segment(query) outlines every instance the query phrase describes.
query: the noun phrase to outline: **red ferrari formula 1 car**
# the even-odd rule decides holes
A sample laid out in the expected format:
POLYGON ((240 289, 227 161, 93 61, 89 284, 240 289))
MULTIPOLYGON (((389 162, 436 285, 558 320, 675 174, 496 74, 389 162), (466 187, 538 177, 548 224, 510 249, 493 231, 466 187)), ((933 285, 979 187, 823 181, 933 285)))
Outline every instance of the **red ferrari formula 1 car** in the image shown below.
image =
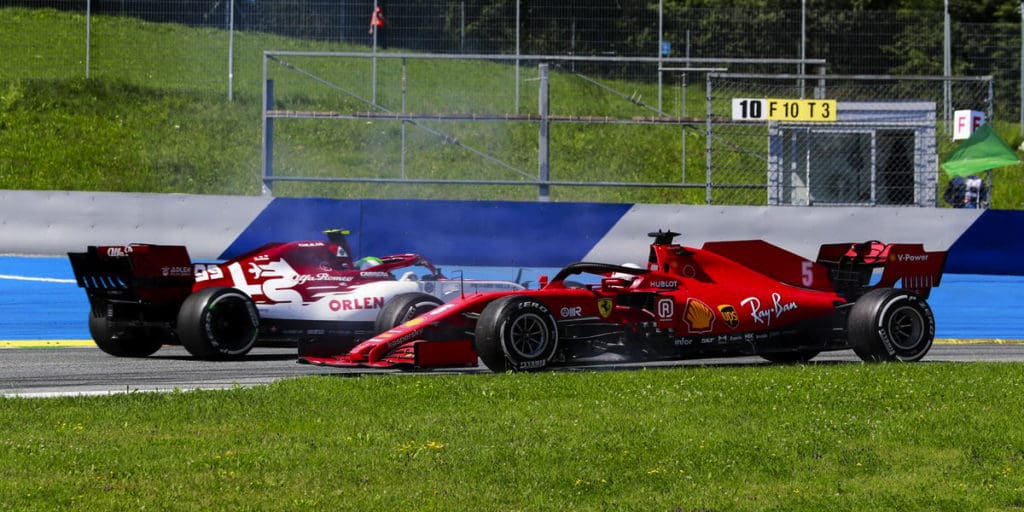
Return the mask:
POLYGON ((90 303, 89 330, 98 347, 113 356, 144 357, 152 354, 165 344, 181 344, 194 356, 205 359, 239 358, 256 345, 297 345, 303 354, 318 354, 328 347, 332 351, 352 347, 359 341, 401 323, 415 315, 465 294, 523 289, 515 282, 449 279, 419 254, 401 254, 354 261, 345 237, 347 230, 327 231, 328 241, 301 241, 268 244, 221 263, 192 263, 185 247, 142 244, 111 246, 90 246, 86 252, 68 253, 78 284, 86 290, 90 303), (387 308, 395 297, 400 297, 400 308, 387 308))
POLYGON ((749 355, 759 355, 773 362, 805 362, 823 351, 852 349, 865 361, 918 361, 930 350, 934 336, 934 317, 926 301, 931 288, 939 284, 946 256, 945 252, 925 252, 921 244, 846 243, 822 245, 814 262, 763 241, 710 242, 698 249, 672 243, 677 232, 655 232, 646 268, 586 262, 569 265, 538 289, 467 296, 447 303, 333 356, 302 355, 302 362, 332 366, 413 367, 475 366, 478 358, 492 371, 527 370, 613 359, 635 361, 749 355))

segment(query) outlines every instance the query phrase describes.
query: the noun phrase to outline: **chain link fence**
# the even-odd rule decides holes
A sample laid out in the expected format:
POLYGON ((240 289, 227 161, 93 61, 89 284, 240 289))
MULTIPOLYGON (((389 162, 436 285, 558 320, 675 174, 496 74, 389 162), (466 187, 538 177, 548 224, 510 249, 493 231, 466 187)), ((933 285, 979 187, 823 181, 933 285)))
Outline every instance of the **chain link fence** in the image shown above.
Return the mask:
POLYGON ((519 199, 596 200, 744 205, 780 205, 937 206, 941 184, 938 168, 939 144, 946 144, 950 106, 993 113, 993 79, 989 77, 926 77, 748 74, 674 71, 662 110, 642 99, 657 89, 627 89, 658 65, 657 61, 570 58, 554 59, 551 76, 538 76, 538 67, 552 58, 400 54, 315 54, 299 52, 267 52, 267 80, 276 90, 266 103, 265 120, 276 124, 277 135, 266 133, 264 184, 290 194, 342 184, 353 194, 372 194, 384 185, 464 185, 502 187, 504 197, 519 199), (827 122, 787 119, 738 120, 734 111, 737 97, 785 103, 789 99, 831 100, 834 114, 827 122), (346 137, 319 144, 329 149, 357 143, 370 149, 356 168, 311 163, 309 141, 324 133, 323 124, 341 122, 346 137), (633 69, 626 80, 598 79, 580 72, 578 68, 604 66, 604 75, 621 65, 633 69), (706 75, 706 84, 681 81, 687 74, 706 75), (426 81, 425 77, 453 79, 449 88, 426 81), (470 113, 458 110, 462 100, 479 107, 470 113), (498 89, 488 79, 505 75, 498 89), (539 89, 552 91, 550 101, 539 89), (704 94, 703 105, 693 102, 704 94))
MULTIPOLYGON (((406 1, 366 0, 0 0, 0 35, 7 57, 0 64, 0 78, 76 77, 86 74, 134 79, 149 87, 175 84, 174 72, 190 73, 196 88, 226 87, 231 50, 235 63, 259 61, 262 50, 351 51, 370 48, 375 43, 368 26, 375 1, 384 6, 387 22, 383 44, 406 51, 540 55, 760 59, 825 59, 830 74, 943 75, 943 13, 939 11, 851 11, 830 9, 826 3, 802 9, 694 8, 666 2, 660 11, 658 2, 603 2, 495 0, 410 0, 406 1), (167 56, 167 69, 153 69, 135 55, 151 47, 167 56), (126 19, 145 27, 154 37, 142 41, 115 22, 126 19), (59 28, 31 23, 33 18, 51 17, 53 12, 74 13, 74 18, 59 17, 59 28), (219 37, 199 38, 176 31, 174 25, 213 30, 219 37), (271 47, 251 34, 279 36, 271 47), (229 31, 237 33, 232 48, 229 31), (326 44, 352 45, 343 48, 326 44)), ((1021 30, 1020 23, 961 23, 953 14, 951 22, 952 73, 959 76, 995 76, 997 110, 1009 120, 1020 114, 1021 30)), ((798 65, 771 67, 733 63, 729 73, 810 73, 814 70, 798 65)), ((252 76, 238 77, 258 90, 258 70, 239 69, 252 76)))
MULTIPOLYGON (((622 163, 611 155, 597 156, 615 182, 637 174, 632 166, 657 169, 655 181, 680 185, 657 195, 645 190, 613 195, 627 201, 732 204, 936 204, 939 168, 918 152, 928 150, 923 119, 887 123, 877 111, 868 121, 806 124, 733 122, 729 111, 732 98, 834 98, 846 103, 898 102, 934 104, 932 151, 942 151, 948 141, 950 108, 984 108, 992 118, 1015 119, 1020 112, 1021 26, 1013 23, 971 24, 952 22, 953 74, 993 77, 947 81, 879 75, 939 76, 943 69, 942 12, 841 11, 826 9, 713 9, 635 2, 409 0, 0 0, 0 46, 7 50, 0 64, 0 80, 102 78, 162 89, 244 96, 258 102, 264 86, 263 51, 410 51, 443 54, 497 54, 522 56, 499 87, 454 88, 466 73, 454 70, 438 79, 405 84, 396 58, 377 70, 368 58, 346 70, 344 80, 319 69, 310 73, 369 100, 372 107, 347 104, 352 95, 324 86, 334 98, 281 88, 280 98, 299 110, 358 109, 399 112, 465 112, 465 103, 488 113, 526 115, 537 112, 536 67, 544 55, 576 58, 551 61, 552 72, 601 97, 599 102, 568 104, 553 100, 552 115, 565 117, 668 118, 670 122, 602 123, 565 122, 552 127, 551 180, 614 181, 606 177, 558 176, 559 169, 598 154, 583 131, 596 131, 604 141, 652 140, 657 148, 611 147, 627 156, 622 163), (374 3, 383 4, 388 25, 376 40, 368 29, 374 3), (830 77, 807 76, 823 61, 830 77), (159 54, 159 65, 141 56, 159 54), (760 78, 739 74, 784 76, 760 78)), ((443 137, 409 138, 409 120, 398 120, 386 128, 325 138, 316 128, 285 128, 277 142, 293 141, 307 151, 283 151, 279 171, 322 163, 323 155, 310 156, 309 146, 320 143, 368 148, 369 159, 348 165, 372 176, 388 172, 411 178, 416 168, 407 147, 429 147, 443 137), (401 143, 381 142, 382 135, 401 143)), ((501 162, 499 172, 533 180, 538 162, 498 147, 505 140, 535 139, 536 127, 514 122, 515 128, 494 124, 460 127, 442 150, 443 158, 424 162, 425 168, 436 168, 458 148, 449 142, 458 139, 501 162)), ((556 200, 587 200, 594 197, 591 187, 572 188, 556 200)))
MULTIPOLYGON (((511 56, 381 53, 342 53, 265 51, 264 151, 263 185, 277 195, 301 195, 333 189, 344 195, 367 196, 415 184, 418 196, 434 194, 471 199, 484 187, 498 187, 502 198, 528 200, 704 203, 706 162, 703 73, 675 59, 605 57, 511 56), (655 83, 659 69, 670 69, 662 89, 655 83), (337 153, 358 156, 358 161, 333 159, 337 153)), ((768 66, 781 64, 766 58, 761 64, 768 66)))

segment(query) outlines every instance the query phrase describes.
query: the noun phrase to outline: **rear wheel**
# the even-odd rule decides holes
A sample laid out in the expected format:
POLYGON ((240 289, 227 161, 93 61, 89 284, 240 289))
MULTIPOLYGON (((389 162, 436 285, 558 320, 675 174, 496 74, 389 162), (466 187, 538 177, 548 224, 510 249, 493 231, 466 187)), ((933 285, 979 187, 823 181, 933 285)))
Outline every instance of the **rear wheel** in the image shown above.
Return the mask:
POLYGON ((179 311, 177 322, 177 334, 182 345, 194 356, 201 359, 225 359, 240 358, 249 352, 254 345, 257 337, 259 324, 259 315, 250 297, 244 293, 234 288, 208 288, 192 294, 184 302, 179 311))
POLYGON ((435 308, 443 303, 439 298, 429 294, 416 292, 397 295, 387 302, 376 317, 374 329, 376 335, 402 324, 435 308))
POLYGON ((930 350, 934 337, 935 327, 933 313, 925 300, 910 292, 898 289, 876 289, 864 294, 853 306, 848 319, 848 332, 849 340, 856 354, 864 361, 896 361, 911 362, 920 360, 930 350))
POLYGON ((147 357, 160 349, 163 343, 163 337, 156 333, 149 333, 144 330, 136 329, 128 329, 118 330, 114 329, 110 320, 102 316, 97 316, 90 312, 88 325, 91 336, 98 347, 107 354, 118 357, 147 357))
POLYGON ((522 296, 510 296, 496 300, 484 308, 477 323, 475 331, 475 344, 479 357, 488 368, 495 372, 535 370, 545 367, 557 349, 558 339, 556 321, 547 306, 533 298, 522 296))

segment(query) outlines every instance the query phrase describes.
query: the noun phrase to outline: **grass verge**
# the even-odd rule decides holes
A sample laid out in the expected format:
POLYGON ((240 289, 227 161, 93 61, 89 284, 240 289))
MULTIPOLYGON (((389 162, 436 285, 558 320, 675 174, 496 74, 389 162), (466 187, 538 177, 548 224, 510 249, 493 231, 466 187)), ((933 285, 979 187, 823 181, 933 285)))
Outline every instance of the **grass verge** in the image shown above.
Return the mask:
POLYGON ((1017 417, 1024 404, 1024 377, 1015 364, 932 363, 907 365, 865 364, 697 368, 640 371, 436 376, 309 377, 282 381, 267 387, 221 391, 45 399, 5 398, 0 404, 0 508, 8 510, 307 510, 311 509, 398 510, 988 510, 1024 507, 1024 428, 1017 417))

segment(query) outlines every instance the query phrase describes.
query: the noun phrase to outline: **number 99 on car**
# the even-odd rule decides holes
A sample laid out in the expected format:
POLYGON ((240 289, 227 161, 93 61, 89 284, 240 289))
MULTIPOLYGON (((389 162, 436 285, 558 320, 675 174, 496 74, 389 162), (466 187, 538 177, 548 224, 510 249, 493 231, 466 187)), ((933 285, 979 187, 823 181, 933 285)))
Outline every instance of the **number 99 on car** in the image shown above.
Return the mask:
POLYGON ((836 122, 836 100, 809 99, 770 99, 732 98, 732 120, 757 121, 824 122, 836 122))

